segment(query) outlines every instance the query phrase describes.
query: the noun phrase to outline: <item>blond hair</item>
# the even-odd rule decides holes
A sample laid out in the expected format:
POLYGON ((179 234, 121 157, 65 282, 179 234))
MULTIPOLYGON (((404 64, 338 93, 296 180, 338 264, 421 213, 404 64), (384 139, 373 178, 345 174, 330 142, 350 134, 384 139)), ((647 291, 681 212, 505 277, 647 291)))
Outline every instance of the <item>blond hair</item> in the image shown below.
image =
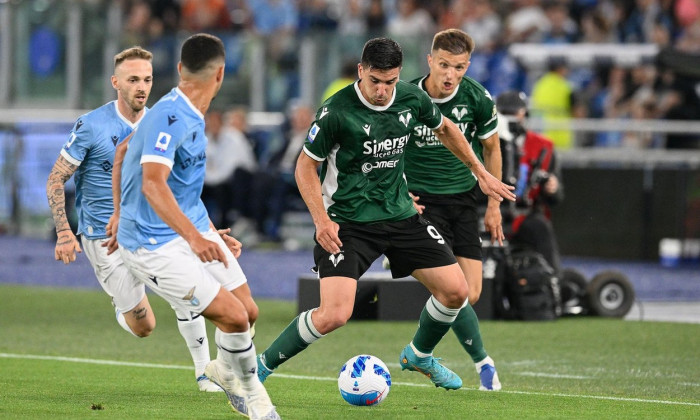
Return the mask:
POLYGON ((115 68, 124 61, 132 59, 140 59, 152 61, 153 54, 139 46, 133 46, 135 47, 128 48, 115 55, 114 60, 114 66, 115 68))

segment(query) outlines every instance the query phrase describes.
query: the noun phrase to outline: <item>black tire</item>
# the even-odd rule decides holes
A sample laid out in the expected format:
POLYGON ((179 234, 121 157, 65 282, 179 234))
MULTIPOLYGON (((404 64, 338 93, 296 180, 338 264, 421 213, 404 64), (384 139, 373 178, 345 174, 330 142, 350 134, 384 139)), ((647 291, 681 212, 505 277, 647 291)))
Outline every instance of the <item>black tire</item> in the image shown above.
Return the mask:
POLYGON ((562 277, 560 283, 560 291, 562 302, 562 307, 563 315, 586 315, 589 311, 589 306, 587 294, 587 290, 588 282, 585 276, 578 270, 570 268, 566 268, 562 270, 562 277))
POLYGON ((620 318, 625 316, 629 311, 634 303, 635 297, 634 289, 626 276, 620 272, 611 270, 604 271, 596 275, 587 286, 588 301, 590 310, 592 314, 606 317, 615 317, 620 318))

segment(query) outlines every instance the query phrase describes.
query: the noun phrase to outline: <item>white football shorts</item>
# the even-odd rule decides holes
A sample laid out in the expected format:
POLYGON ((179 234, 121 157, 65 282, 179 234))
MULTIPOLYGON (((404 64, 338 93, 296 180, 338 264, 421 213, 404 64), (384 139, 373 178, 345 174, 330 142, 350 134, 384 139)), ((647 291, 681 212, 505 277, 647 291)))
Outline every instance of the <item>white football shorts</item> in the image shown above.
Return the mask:
POLYGON ((132 275, 123 261, 119 252, 112 253, 111 255, 107 255, 107 248, 102 246, 108 239, 90 239, 81 237, 82 248, 91 264, 100 285, 108 295, 112 298, 112 302, 116 309, 123 313, 129 312, 141 302, 145 295, 145 286, 132 275))
POLYGON ((218 233, 211 230, 202 234, 205 238, 218 244, 222 249, 228 261, 228 269, 219 261, 203 263, 194 253, 187 242, 181 236, 152 251, 142 248, 132 252, 121 247, 119 249, 125 264, 134 276, 167 301, 173 308, 183 312, 200 313, 208 307, 222 287, 226 290, 231 291, 248 282, 239 264, 218 233))

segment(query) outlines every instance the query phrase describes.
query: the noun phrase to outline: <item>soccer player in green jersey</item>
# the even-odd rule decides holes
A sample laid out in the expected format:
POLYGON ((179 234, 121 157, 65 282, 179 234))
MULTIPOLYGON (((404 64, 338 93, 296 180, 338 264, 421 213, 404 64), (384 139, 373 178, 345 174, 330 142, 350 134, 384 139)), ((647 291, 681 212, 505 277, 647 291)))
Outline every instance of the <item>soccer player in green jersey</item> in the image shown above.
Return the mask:
POLYGON ((399 359, 402 368, 424 373, 437 386, 449 389, 461 388, 462 381, 456 374, 443 366, 432 355, 433 350, 449 329, 468 296, 468 285, 454 256, 437 229, 418 214, 409 195, 404 175, 404 151, 415 123, 426 125, 474 173, 483 192, 496 200, 514 199, 512 188, 492 176, 478 159, 457 126, 443 115, 425 92, 415 85, 399 80, 403 54, 400 46, 390 38, 375 38, 365 44, 358 70, 359 80, 331 96, 318 111, 298 160, 295 175, 301 193, 316 227, 314 257, 320 280, 320 307, 301 312, 258 358, 258 375, 262 381, 276 368, 326 334, 344 325, 351 318, 358 280, 376 259, 384 254, 389 258, 393 277, 412 275, 428 288, 432 295, 421 313, 419 327, 412 340, 403 350, 399 359))
MULTIPOLYGON (((481 390, 499 390, 501 386, 493 361, 485 351, 476 314, 471 306, 478 300, 482 289, 482 254, 476 200, 476 179, 472 172, 446 148, 426 125, 417 124, 406 147, 405 170, 409 189, 416 202, 417 210, 436 227, 453 251, 469 286, 469 297, 451 327, 461 344, 471 357, 480 376, 481 390)), ((502 167, 496 107, 489 93, 482 85, 465 75, 470 63, 470 57, 475 43, 469 35, 459 29, 449 29, 435 34, 430 53, 427 58, 430 71, 428 75, 413 81, 430 96, 442 113, 457 125, 489 172, 500 180, 502 167)), ((490 233, 492 242, 504 243, 499 201, 489 197, 484 220, 485 229, 490 233)))

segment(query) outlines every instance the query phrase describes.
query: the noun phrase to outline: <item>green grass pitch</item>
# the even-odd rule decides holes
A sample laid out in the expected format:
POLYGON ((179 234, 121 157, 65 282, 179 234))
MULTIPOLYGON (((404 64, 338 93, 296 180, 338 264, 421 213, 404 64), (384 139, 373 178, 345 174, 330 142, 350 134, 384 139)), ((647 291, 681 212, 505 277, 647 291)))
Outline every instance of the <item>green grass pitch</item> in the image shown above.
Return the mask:
MULTIPOLYGON (((434 388, 422 374, 399 370, 398 355, 415 331, 415 322, 352 321, 279 368, 265 383, 282 419, 700 419, 700 324, 623 321, 589 317, 560 319, 554 322, 522 322, 483 321, 480 326, 489 354, 494 358, 504 390, 497 392, 479 392, 476 370, 450 331, 434 354, 464 379, 464 388, 455 392, 434 388), (393 384, 387 399, 376 407, 353 407, 344 402, 337 391, 336 376, 341 365, 353 355, 367 353, 380 357, 391 370, 393 384)), ((151 337, 141 340, 126 334, 116 323, 108 297, 100 291, 0 285, 0 419, 198 419, 243 418, 232 413, 222 393, 207 394, 197 391, 189 354, 178 332, 172 310, 157 296, 149 295, 159 323, 151 337)), ((296 305, 287 301, 259 300, 260 312, 255 343, 260 352, 295 315, 296 305)), ((209 345, 214 355, 213 333, 209 345)))

